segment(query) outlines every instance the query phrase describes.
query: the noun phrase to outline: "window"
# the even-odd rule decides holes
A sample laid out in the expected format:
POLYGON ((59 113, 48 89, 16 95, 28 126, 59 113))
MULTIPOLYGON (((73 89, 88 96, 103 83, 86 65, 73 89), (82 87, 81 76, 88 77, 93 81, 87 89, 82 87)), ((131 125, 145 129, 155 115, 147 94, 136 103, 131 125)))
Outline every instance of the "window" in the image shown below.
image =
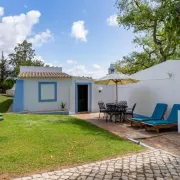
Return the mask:
POLYGON ((39 95, 38 93, 39 97, 39 102, 56 102, 57 100, 57 82, 39 82, 38 86, 39 90, 38 88, 39 93, 38 91, 39 95))

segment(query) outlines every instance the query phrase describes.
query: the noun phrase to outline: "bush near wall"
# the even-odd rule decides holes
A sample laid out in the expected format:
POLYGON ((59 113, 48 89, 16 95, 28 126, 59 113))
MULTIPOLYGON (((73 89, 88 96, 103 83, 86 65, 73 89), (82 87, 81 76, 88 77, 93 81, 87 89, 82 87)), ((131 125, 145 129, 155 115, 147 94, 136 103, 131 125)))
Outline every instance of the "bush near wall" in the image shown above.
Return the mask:
POLYGON ((10 89, 14 86, 15 82, 15 80, 7 79, 9 80, 5 80, 5 81, 1 83, 0 87, 1 91, 1 93, 5 93, 6 90, 10 89))

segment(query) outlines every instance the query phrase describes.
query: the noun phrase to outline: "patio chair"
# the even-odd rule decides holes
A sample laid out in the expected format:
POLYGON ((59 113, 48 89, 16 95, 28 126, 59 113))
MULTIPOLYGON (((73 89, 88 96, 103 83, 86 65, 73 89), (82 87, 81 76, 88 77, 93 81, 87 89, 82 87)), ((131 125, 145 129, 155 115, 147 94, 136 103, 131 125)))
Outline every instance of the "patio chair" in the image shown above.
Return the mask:
POLYGON ((127 119, 131 122, 131 126, 132 126, 134 122, 134 124, 140 124, 138 125, 142 126, 141 122, 143 122, 156 119, 156 120, 160 120, 164 118, 164 114, 165 114, 167 108, 167 104, 159 103, 157 103, 153 113, 151 117, 139 117, 139 118, 137 117, 129 119, 127 119))
POLYGON ((119 101, 118 104, 118 105, 122 106, 120 105, 124 106, 127 106, 127 101, 119 101))
POLYGON ((145 122, 142 123, 145 125, 145 129, 148 130, 148 128, 153 129, 155 129, 157 133, 159 133, 159 129, 167 128, 176 127, 177 127, 178 123, 178 110, 180 110, 180 104, 174 104, 171 111, 169 116, 168 116, 167 120, 152 120, 145 122))
POLYGON ((105 105, 104 102, 100 101, 98 102, 99 108, 99 115, 98 119, 100 119, 100 114, 103 113, 104 114, 103 119, 104 119, 106 113, 106 109, 107 110, 105 105))
POLYGON ((136 103, 135 103, 132 108, 127 108, 126 112, 124 112, 125 118, 126 120, 127 118, 128 115, 132 116, 133 119, 134 113, 133 115, 136 105, 136 103))

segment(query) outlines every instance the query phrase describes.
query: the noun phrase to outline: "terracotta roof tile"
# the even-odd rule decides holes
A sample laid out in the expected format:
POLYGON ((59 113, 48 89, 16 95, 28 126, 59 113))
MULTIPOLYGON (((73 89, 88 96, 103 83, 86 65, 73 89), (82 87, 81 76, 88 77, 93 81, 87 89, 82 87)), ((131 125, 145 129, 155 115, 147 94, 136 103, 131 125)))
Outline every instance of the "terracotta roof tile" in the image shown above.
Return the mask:
POLYGON ((20 72, 18 76, 20 78, 70 78, 73 77, 65 73, 61 72, 20 72))

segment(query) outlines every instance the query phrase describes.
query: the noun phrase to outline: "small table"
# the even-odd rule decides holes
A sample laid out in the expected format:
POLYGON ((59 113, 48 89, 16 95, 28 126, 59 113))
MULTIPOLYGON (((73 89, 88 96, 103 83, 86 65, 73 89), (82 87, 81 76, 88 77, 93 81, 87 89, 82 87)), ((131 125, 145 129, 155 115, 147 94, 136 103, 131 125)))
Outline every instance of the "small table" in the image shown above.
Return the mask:
MULTIPOLYGON (((113 115, 117 116, 115 115, 120 115, 120 122, 124 122, 122 121, 126 118, 123 117, 122 119, 122 117, 128 106, 124 105, 120 105, 111 103, 107 103, 106 105, 107 109, 106 108, 106 113, 110 115, 110 119, 108 120, 112 121, 112 119, 113 115)), ((117 122, 115 117, 115 124, 117 122)), ((107 121, 107 116, 106 119, 107 121)))

